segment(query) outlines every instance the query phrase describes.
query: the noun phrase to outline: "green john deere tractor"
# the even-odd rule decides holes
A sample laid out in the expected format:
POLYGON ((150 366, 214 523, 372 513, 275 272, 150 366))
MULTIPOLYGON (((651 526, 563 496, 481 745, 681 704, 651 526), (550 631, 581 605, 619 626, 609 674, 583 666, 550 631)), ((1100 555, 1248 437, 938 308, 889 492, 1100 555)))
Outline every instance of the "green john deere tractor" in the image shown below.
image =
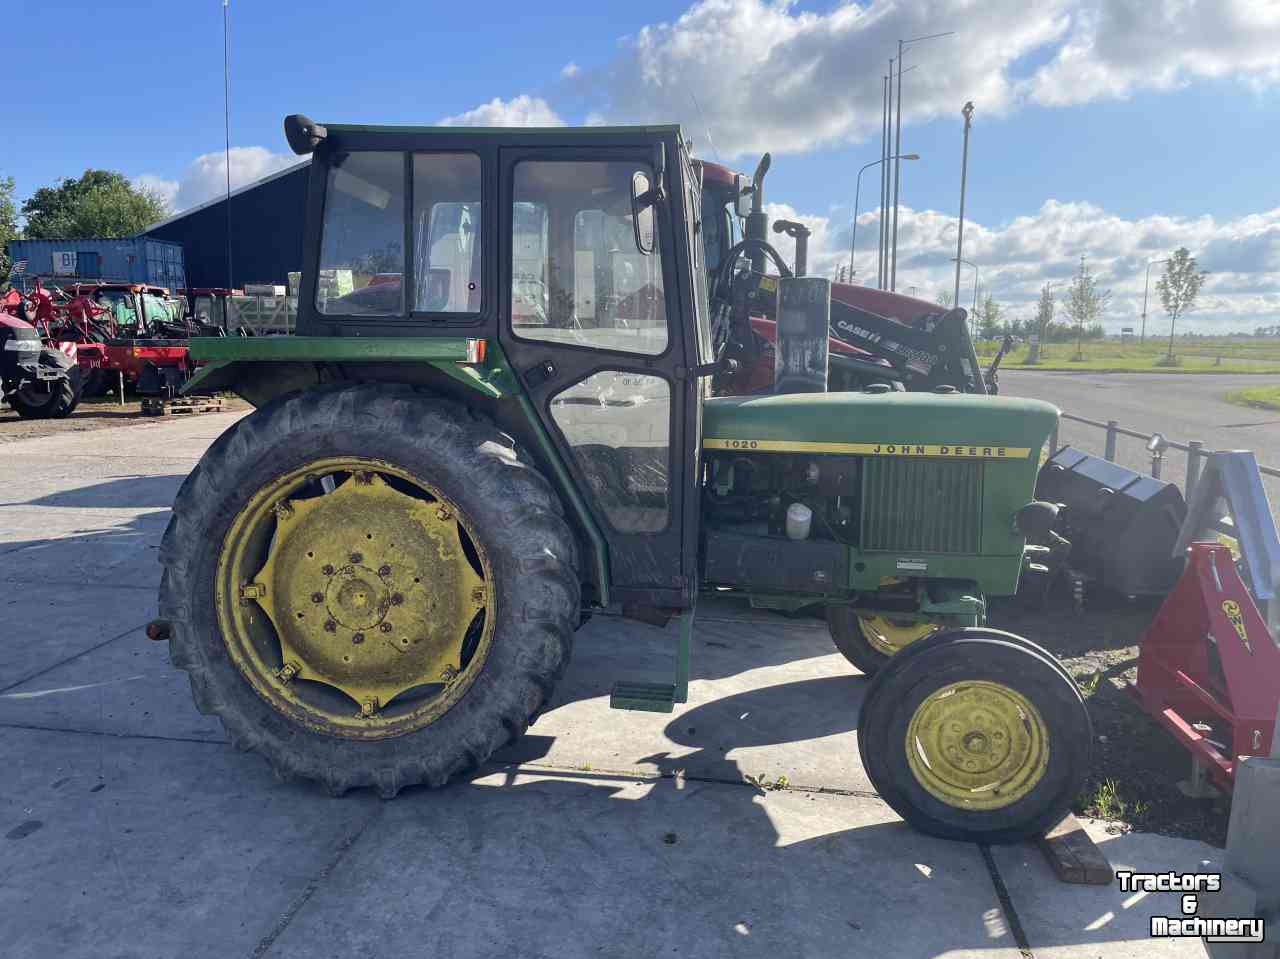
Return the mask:
POLYGON ((219 716, 237 746, 262 753, 281 777, 316 779, 334 793, 371 785, 386 797, 415 782, 439 787, 519 736, 550 700, 586 611, 611 604, 646 622, 680 621, 672 683, 618 682, 612 706, 665 712, 687 699, 689 633, 700 590, 732 591, 776 602, 823 602, 837 623, 857 614, 883 622, 889 650, 894 631, 943 624, 880 667, 865 696, 857 728, 862 759, 878 792, 915 827, 944 837, 1012 841, 1046 827, 1068 807, 1086 770, 1091 733, 1077 688, 1049 653, 1022 638, 983 627, 985 595, 1013 593, 1025 561, 1025 539, 1046 533, 1053 508, 1031 501, 1038 455, 1057 413, 1041 402, 950 393, 826 392, 829 281, 798 275, 760 238, 733 253, 764 254, 778 262, 775 394, 712 399, 709 385, 748 323, 729 299, 708 297, 700 232, 700 184, 677 126, 533 130, 327 126, 293 115, 284 124, 291 147, 312 159, 297 336, 194 341, 203 366, 189 389, 232 389, 258 407, 214 442, 180 490, 163 544, 160 617, 149 629, 190 677, 197 708, 219 716))

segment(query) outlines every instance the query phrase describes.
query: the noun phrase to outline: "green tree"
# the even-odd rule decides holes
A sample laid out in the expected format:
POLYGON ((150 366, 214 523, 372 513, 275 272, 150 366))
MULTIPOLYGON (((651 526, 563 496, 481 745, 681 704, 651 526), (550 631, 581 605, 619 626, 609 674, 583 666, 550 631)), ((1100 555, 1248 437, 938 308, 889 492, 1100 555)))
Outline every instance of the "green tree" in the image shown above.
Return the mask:
POLYGON ((1028 353, 1027 364, 1039 363, 1039 353, 1041 345, 1049 334, 1055 312, 1055 301, 1051 283, 1044 283, 1037 306, 1036 316, 1029 323, 1027 332, 1028 336, 1037 338, 1030 344, 1028 353))
POLYGON ((1001 325, 1003 312, 1002 308, 996 303, 993 297, 989 292, 982 301, 978 316, 979 334, 982 339, 994 339, 1001 335, 1002 329, 1001 325))
POLYGON ((1085 258, 1082 254, 1080 268, 1073 279, 1064 301, 1064 310, 1072 320, 1077 332, 1077 360, 1083 359, 1082 344, 1086 328, 1098 322, 1105 311, 1111 298, 1111 290, 1100 291, 1097 286, 1096 278, 1085 264, 1085 258))
POLYGON ((39 188, 23 205, 22 212, 26 219, 26 235, 31 238, 117 237, 135 235, 168 214, 167 203, 155 192, 132 185, 126 177, 117 172, 89 169, 78 179, 63 178, 53 186, 39 188))
POLYGON ((1193 310, 1207 272, 1199 270, 1196 258, 1191 256, 1187 247, 1180 247, 1166 262, 1164 273, 1156 285, 1164 308, 1170 319, 1170 334, 1167 358, 1169 363, 1173 363, 1173 345, 1176 323, 1178 318, 1193 310))
POLYGON ((11 176, 0 177, 0 289, 6 285, 11 265, 6 253, 6 246, 9 241, 18 238, 20 234, 17 221, 17 208, 13 198, 15 183, 11 176))

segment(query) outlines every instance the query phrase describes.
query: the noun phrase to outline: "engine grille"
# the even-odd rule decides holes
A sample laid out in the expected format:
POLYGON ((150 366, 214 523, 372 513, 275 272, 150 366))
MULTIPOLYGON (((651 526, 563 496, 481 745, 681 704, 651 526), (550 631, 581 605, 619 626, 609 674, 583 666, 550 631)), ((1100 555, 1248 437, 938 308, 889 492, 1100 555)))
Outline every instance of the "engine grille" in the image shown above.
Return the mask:
POLYGON ((864 550, 976 554, 980 547, 983 466, 981 462, 952 460, 867 457, 863 465, 862 546, 864 550))

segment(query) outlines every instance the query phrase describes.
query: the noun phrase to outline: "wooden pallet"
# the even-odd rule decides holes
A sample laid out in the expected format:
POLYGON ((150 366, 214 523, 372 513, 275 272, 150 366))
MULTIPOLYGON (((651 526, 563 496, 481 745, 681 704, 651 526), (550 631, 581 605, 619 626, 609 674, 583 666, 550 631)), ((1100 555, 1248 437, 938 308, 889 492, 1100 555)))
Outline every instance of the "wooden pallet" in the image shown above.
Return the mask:
POLYGON ((143 415, 154 416, 187 415, 210 412, 220 412, 225 410, 224 400, 217 397, 182 397, 169 399, 152 397, 148 397, 141 400, 141 411, 143 415))

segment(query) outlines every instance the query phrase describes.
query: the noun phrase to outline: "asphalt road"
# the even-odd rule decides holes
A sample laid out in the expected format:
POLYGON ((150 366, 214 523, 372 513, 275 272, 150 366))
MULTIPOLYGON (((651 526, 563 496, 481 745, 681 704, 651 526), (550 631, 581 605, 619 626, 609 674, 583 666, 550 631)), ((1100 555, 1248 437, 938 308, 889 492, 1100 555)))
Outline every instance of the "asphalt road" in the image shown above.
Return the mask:
MULTIPOLYGON (((1280 384, 1280 376, 1067 373, 1037 372, 1010 369, 1000 371, 1001 394, 1039 398, 1057 405, 1064 412, 1103 422, 1114 419, 1123 427, 1145 433, 1160 432, 1176 442, 1202 441, 1206 450, 1253 450, 1261 465, 1280 468, 1280 413, 1228 404, 1223 397, 1228 391, 1245 387, 1280 384)), ((1103 430, 1065 420, 1060 427, 1059 441, 1101 455, 1105 438, 1103 430)), ((1151 461, 1141 440, 1120 436, 1117 447, 1117 460, 1127 466, 1147 472, 1151 461)), ((1186 454, 1171 449, 1166 455, 1161 477, 1184 485, 1186 454)), ((1274 515, 1280 508, 1280 479, 1263 477, 1274 515)))

